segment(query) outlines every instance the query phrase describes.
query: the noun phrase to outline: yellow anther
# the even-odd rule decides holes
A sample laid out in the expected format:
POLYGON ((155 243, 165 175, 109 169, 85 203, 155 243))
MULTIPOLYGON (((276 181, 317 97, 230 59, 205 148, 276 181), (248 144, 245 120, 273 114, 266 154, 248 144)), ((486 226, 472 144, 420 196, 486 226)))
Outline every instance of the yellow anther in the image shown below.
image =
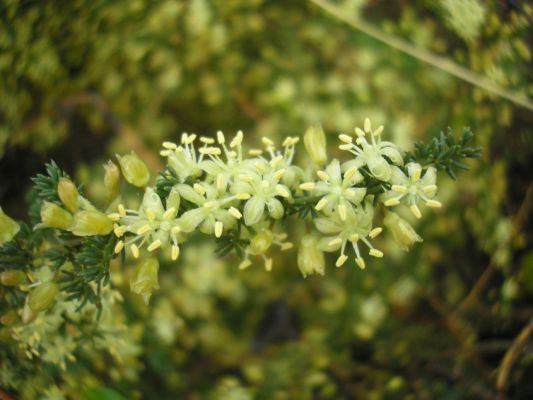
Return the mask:
POLYGON ((316 186, 315 182, 307 182, 305 183, 301 183, 299 187, 303 190, 314 190, 316 186))
POLYGON ((221 191, 224 190, 225 186, 225 179, 224 175, 220 174, 218 174, 216 180, 216 186, 217 190, 221 191))
POLYGON ((159 153, 162 157, 166 157, 170 156, 173 152, 173 150, 161 150, 159 153))
POLYGON ((242 131, 238 131, 236 135, 230 143, 230 147, 233 148, 241 145, 243 138, 243 133, 242 131))
POLYGON ((222 236, 223 230, 223 223, 219 221, 216 221, 214 227, 214 229, 215 237, 219 238, 222 236))
POLYGON ((197 135, 196 134, 192 134, 187 136, 184 142, 184 144, 192 144, 195 140, 197 137, 197 135))
POLYGON ((203 196, 204 194, 205 196, 206 191, 203 186, 197 183, 196 182, 193 186, 193 189, 199 194, 203 196))
POLYGON ((180 250, 179 246, 175 245, 172 245, 171 252, 171 258, 174 262, 175 261, 177 260, 179 256, 180 250))
POLYGON ((374 238, 378 236, 383 230, 381 227, 377 227, 373 229, 372 229, 369 235, 370 238, 374 238))
POLYGON ((369 118, 365 118, 364 123, 364 130, 367 134, 368 133, 371 131, 371 122, 369 118))
POLYGON ((344 174, 344 178, 346 179, 350 179, 358 172, 358 168, 356 167, 350 167, 344 174))
POLYGON ((365 269, 366 265, 366 264, 363 258, 362 257, 358 257, 355 259, 357 266, 361 269, 365 269))
POLYGON ((284 251, 288 250, 294 247, 293 243, 291 242, 285 242, 281 244, 281 250, 284 251))
POLYGON ((148 210, 145 210, 145 213, 148 219, 148 220, 153 221, 156 217, 156 216, 155 212, 150 209, 146 209, 148 210))
POLYGON ((329 242, 328 241, 328 246, 332 247, 335 246, 342 244, 343 240, 340 238, 336 238, 334 239, 329 242))
POLYGON ((221 153, 221 152, 220 148, 214 147, 203 147, 205 148, 200 148, 199 151, 201 154, 210 155, 220 155, 221 153))
POLYGON ((248 259, 244 259, 239 265, 239 270, 243 270, 247 268, 252 264, 250 260, 248 259))
POLYGON ((126 212, 125 208, 123 204, 119 204, 117 207, 118 212, 122 218, 123 217, 126 216, 126 212))
POLYGON ((124 242, 121 240, 117 242, 114 248, 114 253, 119 253, 123 250, 124 246, 124 242))
POLYGON ((272 270, 273 261, 272 258, 266 258, 265 261, 265 270, 269 272, 272 270))
POLYGON ((383 125, 382 125, 378 127, 373 133, 374 136, 378 136, 382 133, 384 129, 383 125))
POLYGON ((318 211, 322 210, 328 203, 328 200, 325 198, 323 198, 319 200, 319 201, 315 206, 315 210, 318 211))
POLYGON ((202 143, 207 144, 212 144, 216 141, 212 138, 208 137, 200 137, 200 139, 199 139, 202 143))
POLYGON ((395 197, 396 198, 391 198, 385 201, 384 204, 384 205, 388 207, 395 206, 400 204, 400 199, 395 197))
POLYGON ((273 175, 273 178, 277 180, 280 180, 282 178, 286 171, 285 169, 279 169, 281 170, 277 170, 273 175))
POLYGON ((246 193, 240 193, 235 195, 235 198, 239 200, 246 200, 250 199, 251 195, 252 194, 246 193))
POLYGON ((355 233, 350 235, 349 240, 352 242, 357 242, 360 238, 361 237, 357 234, 355 233))
POLYGON ((330 179, 329 175, 325 172, 321 170, 318 170, 316 173, 319 178, 323 181, 328 181, 330 179))
POLYGON ((355 128, 355 132, 358 137, 360 138, 365 136, 365 132, 359 128, 355 128))
POLYGON ((340 267, 345 263, 348 258, 346 255, 342 254, 343 255, 339 256, 335 263, 336 267, 340 267))
POLYGON ((430 193, 437 190, 437 185, 433 185, 435 184, 431 185, 428 185, 423 187, 423 191, 426 193, 430 193))
POLYGON ((206 208, 211 209, 211 208, 215 208, 217 204, 217 201, 206 201, 203 206, 206 208))
POLYGON ((270 139, 267 137, 262 137, 261 142, 262 140, 262 142, 265 146, 269 146, 269 147, 274 145, 274 142, 270 139))
POLYGON ((130 249, 134 258, 138 258, 139 256, 139 249, 136 244, 132 244, 130 247, 130 249))
POLYGON ((176 209, 173 207, 171 207, 164 212, 163 217, 164 220, 168 220, 172 219, 175 215, 176 213, 176 209))
POLYGON ((338 211, 340 219, 343 221, 345 221, 347 217, 347 210, 346 205, 342 204, 341 203, 338 207, 338 211))
POLYGON ((159 239, 157 239, 151 243, 148 247, 147 250, 151 252, 156 250, 157 249, 161 246, 161 240, 159 239))
POLYGON ((262 150, 258 149, 252 149, 248 151, 248 154, 252 156, 258 156, 262 154, 263 152, 262 150))
POLYGON ((239 174, 238 177, 239 180, 243 182, 251 182, 253 179, 254 178, 250 175, 244 174, 239 174))
POLYGON ((436 200, 433 200, 431 199, 426 201, 426 205, 429 207, 436 208, 438 208, 442 207, 442 203, 436 200))
POLYGON ((421 214, 420 210, 416 204, 412 204, 414 205, 411 205, 410 209, 414 216, 418 219, 420 219, 422 215, 421 214))
POLYGON ((120 214, 118 213, 112 213, 107 215, 110 220, 111 218, 111 220, 116 222, 117 221, 120 219, 120 214))
POLYGON ((374 248, 372 248, 371 250, 370 248, 369 255, 370 255, 374 257, 381 258, 383 257, 383 252, 380 251, 374 248))
POLYGON ((347 144, 351 144, 353 140, 354 139, 350 136, 345 134, 340 134, 339 137, 339 139, 343 142, 347 144))
POLYGON ((162 143, 162 146, 166 149, 173 150, 177 148, 177 144, 173 142, 167 141, 166 141, 162 143))
POLYGON ((228 211, 231 215, 237 219, 243 218, 242 217, 242 213, 236 208, 232 206, 232 207, 229 208, 228 211))
POLYGON ((136 234, 139 235, 143 235, 149 232, 151 229, 150 225, 146 224, 137 230, 136 234))
POLYGON ((290 197, 290 193, 285 187, 278 185, 277 185, 275 190, 276 194, 280 196, 285 198, 289 198, 290 197))
POLYGON ((218 130, 220 131, 217 131, 217 139, 219 143, 220 144, 224 144, 225 142, 225 137, 222 131, 218 130))
POLYGON ((401 185, 392 185, 391 189, 394 191, 398 193, 403 193, 401 194, 407 193, 408 189, 405 186, 401 185))

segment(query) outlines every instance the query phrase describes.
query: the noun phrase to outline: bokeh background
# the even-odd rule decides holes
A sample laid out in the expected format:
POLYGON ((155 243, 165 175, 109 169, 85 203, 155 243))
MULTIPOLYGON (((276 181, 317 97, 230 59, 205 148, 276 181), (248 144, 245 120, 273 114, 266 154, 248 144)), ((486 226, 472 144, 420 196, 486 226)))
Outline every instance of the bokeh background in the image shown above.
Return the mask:
MULTIPOLYGON (((163 168, 158 153, 162 140, 177 140, 183 130, 209 136, 220 130, 230 133, 243 129, 247 146, 256 146, 264 134, 277 139, 302 134, 310 124, 320 122, 328 135, 331 156, 337 156, 336 135, 351 131, 367 117, 385 126, 385 135, 406 149, 448 127, 471 126, 484 157, 469 163, 471 169, 456 181, 443 177, 439 182, 439 197, 446 207, 428 215, 415 227, 426 240, 406 254, 382 238, 386 258, 371 262, 364 272, 348 264, 337 270, 330 259, 326 276, 303 279, 296 266, 296 251, 276 255, 274 271, 268 273, 259 265, 240 273, 236 257, 215 258, 213 242, 189 243, 178 263, 163 263, 160 273, 161 288, 147 307, 129 293, 130 262, 113 264, 112 283, 117 292, 113 312, 93 332, 104 332, 102 341, 92 339, 72 345, 62 324, 49 335, 48 352, 73 354, 64 371, 54 357, 0 361, 0 390, 28 399, 119 399, 123 398, 194 399, 454 399, 533 398, 533 345, 528 336, 533 329, 533 257, 531 215, 533 200, 532 67, 533 7, 527 1, 497 0, 330 0, 353 25, 347 24, 315 2, 302 0, 85 0, 59 1, 5 0, 0 3, 0 203, 8 214, 24 221, 27 217, 26 195, 33 177, 51 158, 86 187, 91 199, 103 201, 103 162, 133 148, 155 171, 163 168), (505 89, 524 100, 521 105, 488 91, 372 38, 357 28, 361 19, 391 38, 405 40, 423 54, 441 56, 468 69, 477 79, 505 89), (518 350, 509 364, 503 358, 514 349, 518 350)), ((295 243, 300 235, 297 229, 290 232, 295 243)), ((9 339, 1 338, 0 346, 8 346, 9 339)))

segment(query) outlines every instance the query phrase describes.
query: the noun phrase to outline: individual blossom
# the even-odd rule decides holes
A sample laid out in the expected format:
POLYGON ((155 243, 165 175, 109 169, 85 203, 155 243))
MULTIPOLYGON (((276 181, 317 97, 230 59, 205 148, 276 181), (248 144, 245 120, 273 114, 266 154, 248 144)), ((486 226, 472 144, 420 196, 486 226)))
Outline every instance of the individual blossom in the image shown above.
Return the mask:
POLYGON ((356 159, 346 162, 343 166, 343 170, 349 170, 352 168, 359 168, 366 166, 372 175, 376 178, 383 181, 389 181, 392 173, 392 167, 390 163, 397 165, 403 165, 403 159, 400 152, 394 144, 388 141, 381 141, 381 134, 383 131, 383 125, 373 131, 370 120, 367 117, 364 122, 364 131, 359 128, 355 128, 356 138, 354 144, 352 137, 342 133, 339 137, 344 144, 339 146, 340 149, 348 151, 354 155, 356 159), (367 134, 369 135, 370 141, 367 140, 367 134))
POLYGON ((109 203, 119 195, 120 177, 120 171, 117 165, 110 160, 104 165, 105 172, 104 179, 104 183, 106 198, 107 202, 109 203))
POLYGON ((318 124, 309 127, 306 131, 304 135, 304 145, 306 150, 310 157, 312 162, 316 165, 321 166, 327 162, 327 154, 326 137, 322 127, 318 124))
POLYGON ((214 234, 217 238, 221 236, 224 230, 230 229, 234 227, 237 219, 241 219, 241 214, 239 210, 231 205, 239 201, 239 198, 250 198, 245 194, 244 196, 234 195, 227 195, 224 190, 218 189, 207 183, 197 183, 191 186, 184 184, 179 184, 176 187, 181 196, 198 207, 185 212, 179 219, 178 222, 184 232, 190 232, 199 227, 200 231, 206 234, 214 234))
POLYGON ((287 136, 282 143, 282 149, 277 149, 273 141, 267 137, 262 137, 262 142, 265 148, 264 152, 260 150, 251 150, 250 153, 257 155, 259 159, 269 163, 277 171, 283 171, 280 182, 290 188, 297 188, 300 181, 303 175, 303 172, 301 168, 292 164, 295 156, 295 146, 299 141, 299 137, 295 137, 287 136), (270 160, 266 158, 270 156, 270 160))
POLYGON ((135 186, 140 187, 145 187, 149 183, 150 179, 150 173, 145 163, 139 157, 136 153, 132 151, 131 153, 123 156, 116 155, 119 162, 122 173, 127 182, 135 186))
POLYGON ((271 271, 273 262, 272 258, 266 255, 267 253, 274 244, 280 247, 282 251, 290 250, 294 245, 290 242, 285 241, 287 238, 287 234, 283 233, 275 233, 266 227, 266 224, 259 224, 263 226, 258 226, 255 234, 250 237, 250 243, 246 249, 244 260, 239 265, 239 269, 243 270, 252 265, 252 261, 250 260, 250 256, 259 256, 263 258, 265 264, 265 268, 267 271, 271 271))
POLYGON ((180 250, 178 245, 181 238, 181 228, 177 221, 177 216, 180 203, 180 196, 177 188, 173 188, 166 200, 166 208, 161 199, 154 189, 149 187, 145 191, 142 202, 138 210, 127 209, 121 204, 118 205, 116 213, 109 214, 109 218, 116 222, 114 226, 114 233, 119 239, 115 247, 115 252, 119 254, 125 247, 129 247, 134 258, 139 257, 140 248, 147 244, 148 251, 152 252, 171 243, 171 257, 173 261, 178 258, 180 250))
POLYGON ((424 202, 426 206, 434 208, 440 208, 442 204, 438 201, 433 199, 437 193, 436 178, 436 169, 433 167, 428 167, 424 173, 420 164, 412 162, 406 165, 407 175, 398 167, 393 167, 390 183, 392 184, 391 189, 382 196, 382 200, 385 206, 390 207, 396 206, 402 203, 407 205, 415 217, 419 219, 422 215, 418 205, 420 202, 424 202))
POLYGON ((27 306, 34 312, 40 312, 48 308, 54 301, 56 296, 59 291, 58 284, 52 281, 48 281, 40 284, 36 287, 31 290, 27 298, 27 306))
POLYGON ((189 178, 195 178, 201 175, 202 171, 200 168, 198 163, 202 160, 202 156, 197 154, 194 144, 197 137, 196 134, 183 133, 181 137, 181 145, 168 141, 163 143, 163 149, 160 153, 162 156, 167 157, 167 165, 179 178, 180 182, 184 182, 189 178))
POLYGON ((3 212, 2 208, 0 206, 0 246, 7 242, 11 241, 15 235, 19 232, 20 228, 19 224, 3 212))
POLYGON ((334 159, 326 168, 325 171, 319 170, 317 174, 321 181, 317 183, 313 182, 307 182, 300 185, 300 189, 310 191, 314 194, 322 197, 314 207, 318 211, 323 210, 328 216, 336 209, 342 222, 346 220, 348 207, 356 206, 360 204, 366 193, 366 188, 358 187, 353 187, 364 179, 356 167, 353 167, 342 174, 340 164, 338 160, 334 159))
POLYGON ((399 245, 401 249, 407 251, 414 243, 418 242, 422 242, 423 240, 416 232, 411 225, 397 214, 395 212, 389 211, 386 215, 384 219, 384 224, 387 229, 391 232, 394 240, 399 245))
POLYGON ((41 219, 41 223, 36 226, 36 228, 54 228, 66 230, 70 228, 73 222, 73 216, 66 210, 54 203, 46 201, 44 201, 41 208, 40 213, 41 219))
POLYGON ((151 296, 154 289, 159 289, 158 277, 159 265, 157 258, 153 257, 149 257, 137 265, 130 279, 130 290, 134 293, 142 296, 145 304, 148 304, 151 296))
POLYGON ((313 235, 309 234, 302 237, 298 251, 297 262, 299 268, 305 279, 308 275, 315 274, 324 275, 325 271, 325 258, 323 252, 318 247, 318 239, 313 235))
POLYGON ((345 254, 346 246, 350 243, 356 255, 356 264, 363 270, 366 264, 361 254, 359 244, 363 244, 369 248, 369 255, 380 258, 384 255, 382 252, 373 247, 369 239, 373 239, 383 231, 381 227, 372 228, 372 223, 374 212, 370 198, 364 206, 352 207, 347 209, 346 219, 342 220, 337 212, 331 216, 315 218, 314 222, 317 229, 326 236, 319 241, 319 249, 330 252, 340 250, 340 255, 335 263, 337 267, 342 266, 349 257, 345 254))
POLYGON ((107 215, 97 210, 91 210, 85 210, 79 211, 75 214, 74 214, 72 226, 68 228, 75 236, 81 236, 108 235, 113 229, 113 222, 107 215))
POLYGON ((77 189, 73 182, 69 179, 62 176, 59 180, 57 190, 58 196, 63 204, 69 211, 73 213, 77 211, 80 207, 79 194, 77 189))

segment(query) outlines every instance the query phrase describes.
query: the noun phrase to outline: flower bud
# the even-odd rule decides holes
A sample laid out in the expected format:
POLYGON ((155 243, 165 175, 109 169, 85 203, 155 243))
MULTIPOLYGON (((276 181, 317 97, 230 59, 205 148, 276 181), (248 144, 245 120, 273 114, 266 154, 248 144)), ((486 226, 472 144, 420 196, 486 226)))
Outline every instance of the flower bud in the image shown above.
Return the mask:
POLYGON ((117 165, 110 160, 104 165, 105 171, 104 180, 104 184, 106 195, 106 201, 110 202, 117 197, 119 193, 120 177, 120 171, 117 165))
POLYGON ((13 239, 13 237, 17 234, 21 227, 13 219, 6 215, 0 207, 0 246, 9 241, 13 239))
POLYGON ((318 242, 315 236, 311 235, 306 235, 302 237, 298 253, 297 262, 300 270, 304 277, 316 273, 324 276, 325 268, 325 258, 323 252, 318 249, 318 242))
POLYGON ((251 253, 255 255, 260 255, 265 253, 269 249, 273 242, 273 236, 272 231, 268 230, 263 230, 257 234, 251 239, 249 248, 251 253))
POLYGON ((416 232, 408 222, 402 218, 397 214, 393 212, 388 212, 384 219, 384 225, 391 231, 393 238, 397 243, 401 249, 406 251, 416 242, 422 242, 423 240, 416 232))
POLYGON ((35 312, 39 312, 44 310, 48 308, 53 302, 59 290, 58 286, 55 282, 51 281, 40 284, 30 292, 28 296, 27 303, 30 309, 35 312))
POLYGON ((322 165, 326 163, 327 159, 326 148, 326 137, 324 132, 321 126, 317 124, 309 127, 306 131, 304 135, 304 145, 310 157, 314 164, 318 165, 322 165))
POLYGON ((79 197, 78 191, 75 185, 67 178, 61 177, 59 181, 57 189, 58 195, 61 201, 70 212, 76 212, 79 208, 79 202, 78 195, 79 197))
POLYGON ((7 286, 17 286, 26 282, 26 275, 23 271, 17 270, 10 270, 0 273, 0 281, 2 285, 7 286))
POLYGON ((66 230, 72 225, 73 219, 72 215, 67 211, 55 204, 47 201, 44 201, 40 211, 42 223, 38 225, 40 227, 57 228, 66 230))
POLYGON ((159 263, 157 259, 153 257, 150 257, 142 262, 136 267, 130 280, 130 288, 132 292, 143 296, 144 303, 147 305, 152 294, 153 289, 159 289, 158 278, 159 263))
POLYGON ((149 182, 150 178, 150 174, 148 168, 144 162, 138 157, 136 153, 132 151, 132 153, 121 157, 117 155, 122 173, 127 182, 133 185, 138 187, 142 187, 146 186, 149 182))
POLYGON ((95 210, 86 210, 77 212, 74 216, 74 222, 69 230, 75 235, 80 236, 107 235, 113 230, 113 222, 107 215, 95 210))
POLYGON ((24 324, 28 324, 32 322, 36 317, 38 313, 32 310, 29 306, 27 302, 26 303, 23 308, 21 316, 22 321, 24 324))

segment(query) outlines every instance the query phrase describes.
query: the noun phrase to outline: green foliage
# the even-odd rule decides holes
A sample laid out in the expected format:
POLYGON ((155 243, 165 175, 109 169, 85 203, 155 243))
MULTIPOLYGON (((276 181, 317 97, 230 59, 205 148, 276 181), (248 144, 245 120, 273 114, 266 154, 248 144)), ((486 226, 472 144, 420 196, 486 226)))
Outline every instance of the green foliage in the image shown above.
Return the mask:
POLYGON ((470 168, 461 161, 466 158, 479 158, 481 155, 481 148, 469 146, 473 139, 473 134, 470 128, 464 128, 461 136, 459 140, 455 139, 452 128, 448 128, 446 134, 442 131, 427 144, 420 142, 416 143, 414 153, 405 155, 406 160, 418 162, 423 165, 433 165, 440 171, 445 171, 452 179, 456 179, 457 170, 467 170, 470 168))

